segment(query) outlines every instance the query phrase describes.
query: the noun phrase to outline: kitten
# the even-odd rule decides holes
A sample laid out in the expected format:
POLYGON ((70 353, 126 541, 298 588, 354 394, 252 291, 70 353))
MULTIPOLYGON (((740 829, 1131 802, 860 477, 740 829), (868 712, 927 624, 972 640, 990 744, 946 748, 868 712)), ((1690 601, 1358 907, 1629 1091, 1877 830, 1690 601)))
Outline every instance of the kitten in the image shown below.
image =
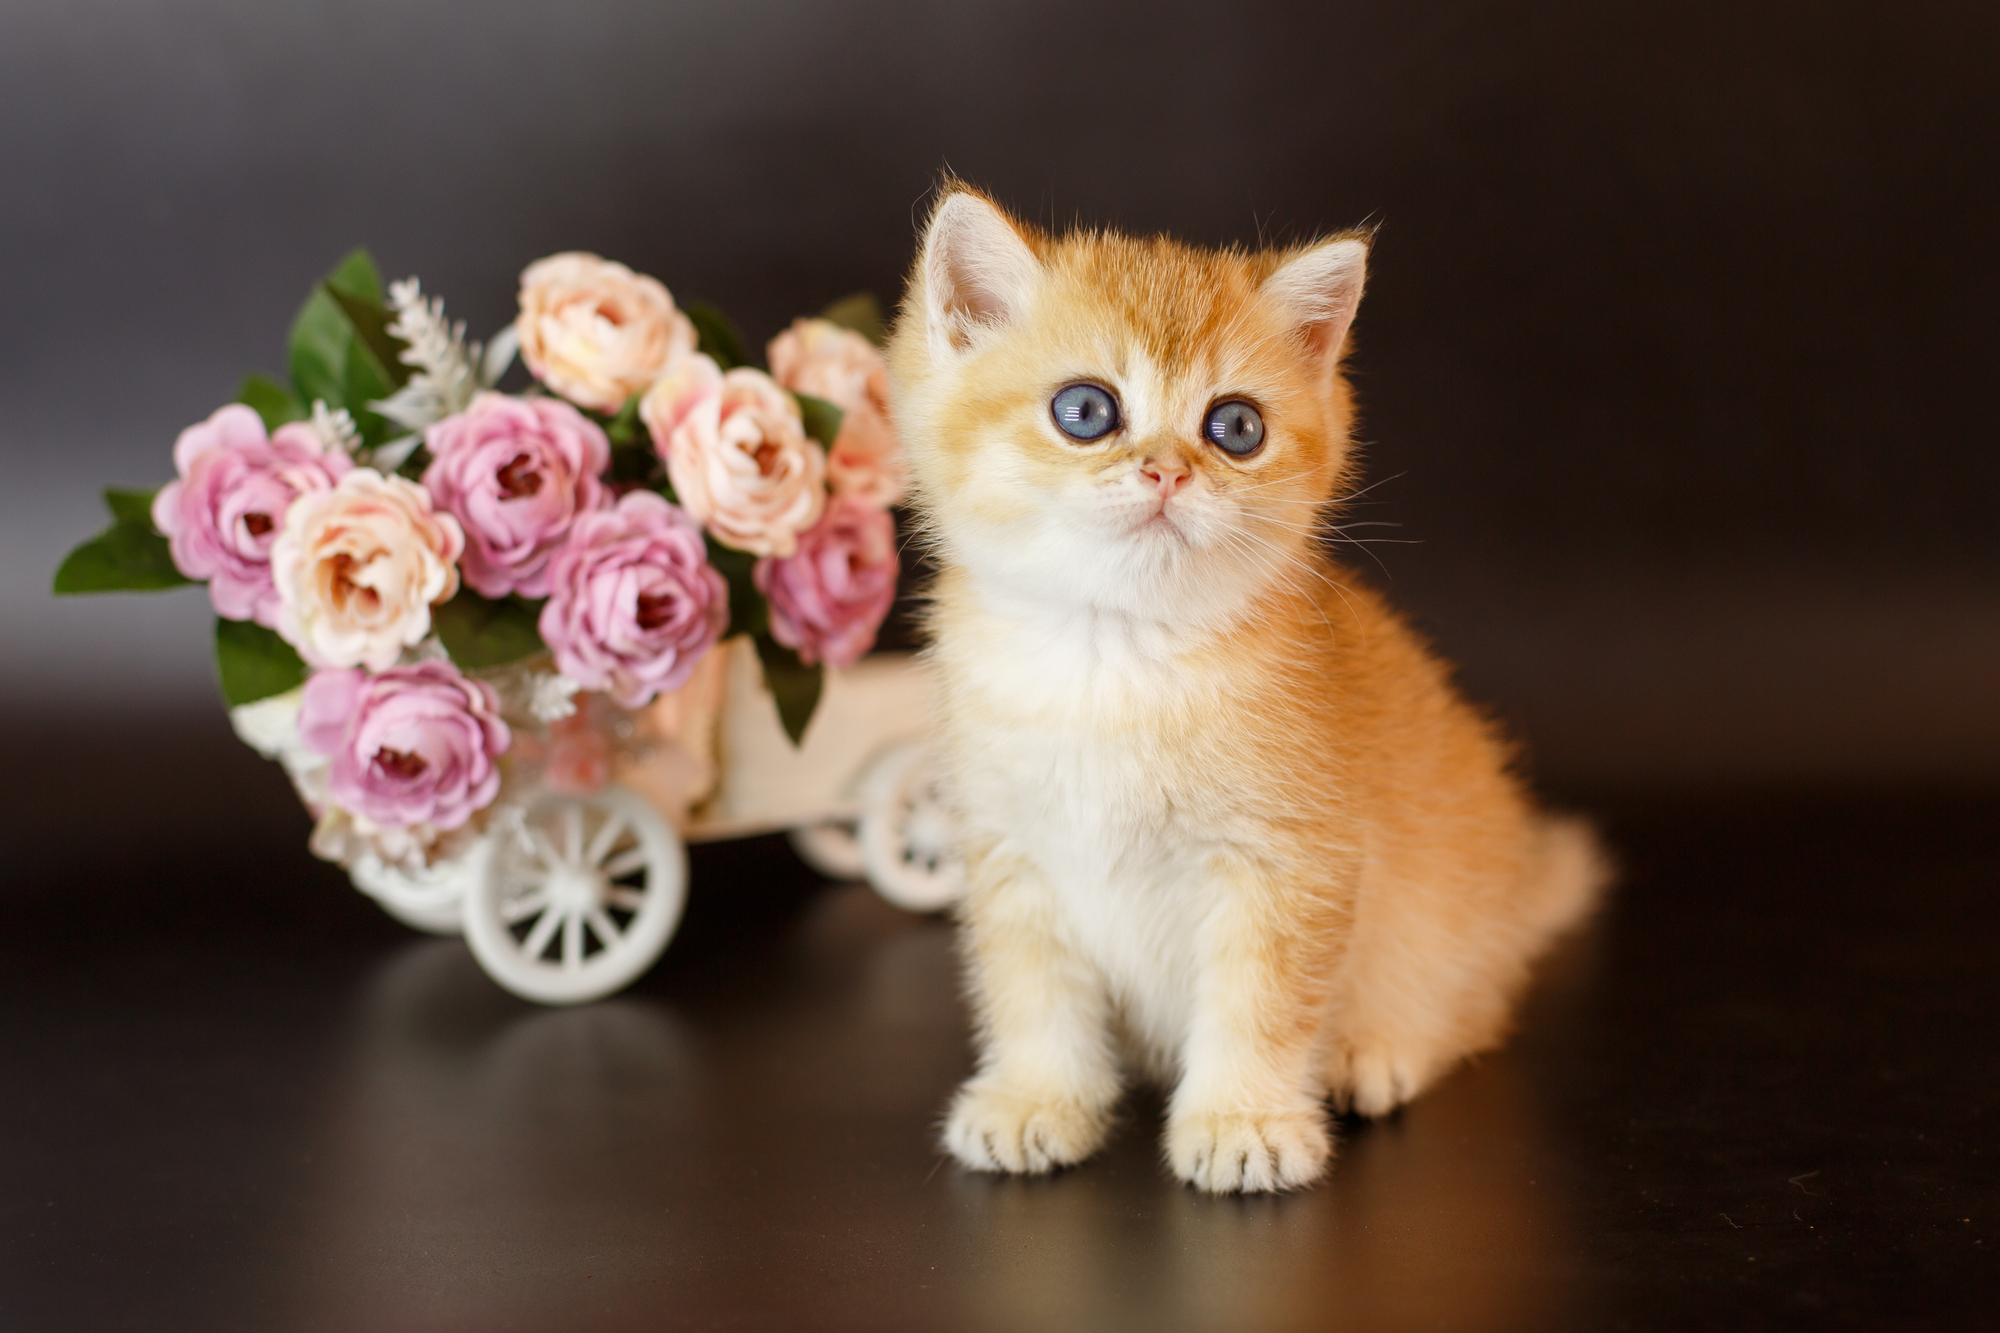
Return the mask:
POLYGON ((1178 1178, 1210 1191, 1283 1190, 1319 1177, 1331 1155, 1326 1100, 1373 1117, 1414 1097, 1462 1057, 1497 1043, 1532 958, 1588 909, 1606 878, 1588 827, 1539 814, 1510 770, 1508 745, 1454 691, 1445 668, 1405 624, 1323 553, 1318 524, 1352 481, 1352 403, 1339 364, 1363 285, 1368 241, 1354 234, 1282 252, 1212 251, 1101 232, 1052 237, 1010 219, 981 193, 951 185, 931 217, 891 348, 897 420, 942 571, 933 590, 931 659, 940 686, 939 757, 954 787, 969 888, 960 910, 980 1060, 948 1112, 944 1144, 968 1168, 1039 1173, 1084 1159, 1102 1143, 1121 1085, 1121 1051, 1172 1086, 1164 1153, 1178 1178))

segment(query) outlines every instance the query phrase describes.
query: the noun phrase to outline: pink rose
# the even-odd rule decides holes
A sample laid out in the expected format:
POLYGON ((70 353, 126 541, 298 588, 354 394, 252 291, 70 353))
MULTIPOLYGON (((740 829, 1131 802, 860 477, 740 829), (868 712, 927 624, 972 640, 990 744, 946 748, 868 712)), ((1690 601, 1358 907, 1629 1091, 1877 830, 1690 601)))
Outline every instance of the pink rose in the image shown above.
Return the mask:
POLYGON ((850 666, 870 649, 894 599, 899 568, 893 520, 889 512, 853 496, 835 496, 820 522, 801 536, 797 552, 789 558, 760 560, 753 570, 753 580, 769 601, 772 637, 797 651, 806 664, 821 660, 838 669, 850 666))
POLYGON ((692 351, 696 341, 694 328, 659 281, 589 253, 569 252, 547 257, 529 266, 522 274, 517 325, 522 359, 532 373, 554 391, 587 408, 613 414, 654 380, 675 357, 692 351))
POLYGON ((484 596, 496 598, 513 593, 539 598, 549 593, 548 559, 565 540, 576 516, 606 507, 611 502, 599 479, 611 460, 605 433, 568 403, 551 397, 517 398, 484 392, 462 413, 430 426, 424 438, 433 458, 422 479, 437 506, 458 518, 467 539, 461 565, 464 582, 484 596))
POLYGON ((172 557, 182 575, 208 581, 210 598, 219 616, 275 627, 281 603, 271 575, 270 551, 293 499, 306 492, 329 490, 353 465, 344 454, 326 449, 317 434, 304 423, 288 423, 268 439, 261 417, 247 405, 231 404, 218 409, 210 418, 181 432, 173 451, 179 479, 168 483, 154 499, 153 524, 169 538, 172 557))
POLYGON ((298 722, 302 744, 329 759, 328 790, 334 805, 377 826, 402 828, 422 824, 441 831, 457 828, 494 800, 502 781, 495 759, 508 749, 512 736, 499 715, 500 701, 490 685, 465 677, 449 662, 432 660, 370 676, 358 670, 321 671, 311 676, 304 687, 298 722))
POLYGON ((725 545, 757 555, 790 555, 800 533, 817 520, 825 501, 825 455, 819 445, 805 436, 797 402, 769 376, 748 367, 723 373, 711 358, 698 353, 679 358, 645 395, 639 411, 666 463, 668 474, 680 502, 725 545))
POLYGON ((900 501, 906 489, 906 477, 899 444, 890 418, 888 369, 881 353, 863 336, 824 319, 802 318, 768 344, 767 354, 773 377, 786 389, 830 401, 844 412, 841 429, 829 452, 827 466, 829 484, 834 494, 852 494, 884 508, 900 501))
POLYGON ((359 467, 345 474, 332 489, 303 495, 290 508, 271 553, 272 575, 282 602, 276 630, 313 666, 387 668, 431 631, 431 605, 453 597, 460 583, 455 563, 464 548, 463 532, 452 515, 436 513, 424 487, 397 476, 359 467))
POLYGON ((614 509, 583 515, 573 524, 568 543, 552 558, 550 595, 539 618, 540 633, 553 652, 559 671, 587 689, 602 690, 625 708, 642 707, 658 693, 678 689, 728 624, 728 586, 708 561, 700 528, 686 512, 648 491, 625 495, 614 509))

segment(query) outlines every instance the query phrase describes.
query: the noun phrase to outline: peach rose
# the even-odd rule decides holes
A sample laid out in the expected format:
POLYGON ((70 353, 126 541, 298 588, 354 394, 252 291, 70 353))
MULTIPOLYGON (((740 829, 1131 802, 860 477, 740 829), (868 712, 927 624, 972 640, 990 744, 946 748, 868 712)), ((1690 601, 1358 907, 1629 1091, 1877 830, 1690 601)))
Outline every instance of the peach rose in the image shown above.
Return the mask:
POLYGON ((826 400, 843 409, 842 427, 828 455, 829 486, 836 495, 852 495, 884 509, 900 501, 906 489, 906 478, 899 444, 890 420, 888 371, 882 355, 865 337, 822 318, 801 318, 768 345, 767 354, 773 377, 787 389, 826 400))
POLYGON ((277 630, 312 666, 332 668, 364 667, 380 673, 394 665, 405 648, 415 646, 431 631, 431 605, 451 598, 460 586, 455 563, 465 546, 461 527, 451 515, 434 511, 428 493, 416 483, 369 469, 354 469, 329 490, 310 492, 292 502, 271 552, 272 573, 281 601, 277 630))
POLYGON ((693 350, 697 338, 690 320, 677 309, 667 289, 656 280, 589 253, 568 252, 538 260, 522 273, 517 323, 521 355, 530 372, 556 392, 586 408, 613 414, 651 383, 676 356, 693 350))
POLYGON ((798 403, 764 372, 742 367, 723 373, 711 358, 698 353, 678 359, 645 395, 639 412, 662 456, 679 501, 725 546, 763 556, 789 556, 796 550, 798 534, 818 521, 826 500, 824 451, 804 434, 798 403))

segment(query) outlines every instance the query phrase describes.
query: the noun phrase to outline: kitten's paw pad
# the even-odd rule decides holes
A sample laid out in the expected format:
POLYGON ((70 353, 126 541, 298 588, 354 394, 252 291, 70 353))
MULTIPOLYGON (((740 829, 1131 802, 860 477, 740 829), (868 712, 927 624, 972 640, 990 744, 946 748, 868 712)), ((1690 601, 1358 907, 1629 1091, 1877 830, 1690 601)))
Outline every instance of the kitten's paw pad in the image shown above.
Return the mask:
POLYGON ((964 1166, 979 1171, 1041 1174, 1082 1161, 1100 1146, 1107 1128, 1108 1116, 1074 1101, 1020 1094, 988 1085, 969 1083, 960 1090, 946 1118, 944 1146, 964 1166))
POLYGON ((1174 1116, 1169 1124, 1166 1143, 1167 1159, 1176 1176, 1186 1183, 1216 1193, 1281 1191, 1309 1184, 1322 1174, 1331 1154, 1331 1138, 1323 1117, 1316 1110, 1284 1112, 1192 1112, 1174 1116))
POLYGON ((1385 1115, 1414 1098, 1430 1081, 1425 1063, 1384 1052, 1355 1052, 1346 1058, 1333 1078, 1330 1095, 1336 1108, 1343 1113, 1350 1112, 1372 1118, 1385 1115))

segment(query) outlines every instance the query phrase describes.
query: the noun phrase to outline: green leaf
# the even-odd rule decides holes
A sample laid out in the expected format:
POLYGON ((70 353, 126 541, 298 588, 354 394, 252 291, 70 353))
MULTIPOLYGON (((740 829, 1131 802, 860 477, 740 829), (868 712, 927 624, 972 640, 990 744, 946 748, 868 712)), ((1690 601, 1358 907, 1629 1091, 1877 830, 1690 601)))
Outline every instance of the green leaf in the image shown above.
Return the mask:
POLYGON ((273 432, 282 425, 306 419, 310 413, 291 390, 268 376, 253 374, 245 379, 239 391, 238 401, 255 409, 263 420, 267 432, 273 432))
POLYGON ((318 398, 333 408, 347 408, 366 437, 383 431, 381 420, 365 410, 368 402, 393 392, 392 371, 367 344, 345 305, 381 305, 381 282, 374 263, 365 250, 356 249, 310 295, 294 321, 290 338, 289 370, 300 401, 307 406, 318 398))
POLYGON ((346 407, 346 367, 348 347, 355 341, 351 327, 336 301, 323 285, 315 289, 299 311, 290 333, 288 370, 299 400, 308 405, 315 400, 324 400, 331 407, 346 407))
POLYGON ((365 247, 358 247, 348 253, 325 280, 326 285, 345 295, 379 304, 383 303, 384 291, 378 267, 365 247))
POLYGON ((304 682, 307 673, 305 664, 291 646, 274 631, 251 622, 217 618, 215 639, 217 672, 221 690, 229 706, 236 707, 290 691, 304 682))
POLYGON ((608 441, 614 446, 629 446, 644 440, 650 444, 650 437, 638 413, 643 395, 635 395, 628 399, 618 413, 605 422, 605 429, 608 441))
POLYGON ((413 369, 401 361, 401 354, 408 346, 389 331, 390 315, 380 300, 366 300, 339 290, 329 281, 325 287, 347 318, 361 344, 365 347, 375 367, 389 383, 392 391, 406 384, 413 369))
POLYGON ((706 535, 708 562, 724 577, 729 593, 730 621, 723 637, 732 637, 738 634, 763 635, 768 627, 768 608, 762 593, 755 586, 753 573, 757 558, 747 553, 723 546, 710 535, 706 535))
POLYGON ((52 592, 65 595, 120 591, 156 591, 182 586, 195 582, 180 573, 172 561, 168 540, 154 529, 149 512, 154 492, 106 490, 103 496, 115 519, 111 527, 77 547, 66 557, 53 578, 52 592))
POLYGON ((830 449, 838 435, 844 416, 843 410, 831 402, 809 395, 794 393, 794 397, 800 407, 805 434, 830 449))
POLYGON ((698 350, 712 357, 724 371, 748 364, 740 335, 726 315, 715 306, 702 302, 690 302, 680 307, 696 329, 698 350))
POLYGON ((413 369, 399 360, 404 344, 388 332, 389 315, 379 296, 369 297, 343 288, 341 283, 360 284, 379 292, 379 281, 364 251, 355 252, 367 267, 359 276, 337 270, 322 288, 337 304, 351 331, 345 351, 343 385, 348 409, 364 445, 372 448, 386 441, 399 427, 372 411, 368 405, 390 396, 407 382, 413 369))
POLYGON ((344 390, 348 409, 364 445, 371 448, 384 442, 395 432, 402 430, 368 408, 369 404, 389 396, 395 390, 374 356, 357 337, 351 337, 347 351, 344 390))
POLYGON ((166 537, 131 524, 118 523, 73 550, 63 561, 53 580, 53 593, 64 595, 120 591, 149 591, 169 589, 191 583, 173 564, 166 537))
POLYGON ((754 635, 766 685, 774 697, 781 722, 795 746, 800 744, 821 696, 824 674, 821 665, 805 665, 794 652, 766 634, 754 635))
POLYGON ((880 303, 872 292, 861 291, 838 300, 826 307, 821 317, 835 324, 860 334, 879 349, 886 344, 886 323, 880 303))
POLYGON ((105 502, 116 522, 138 524, 149 530, 153 530, 152 517, 152 506, 160 487, 144 491, 132 491, 106 487, 102 493, 105 502))
POLYGON ((507 665, 548 651, 536 626, 542 603, 515 597, 497 600, 485 598, 463 588, 453 599, 433 609, 433 625, 453 662, 463 670, 476 671, 507 665))

